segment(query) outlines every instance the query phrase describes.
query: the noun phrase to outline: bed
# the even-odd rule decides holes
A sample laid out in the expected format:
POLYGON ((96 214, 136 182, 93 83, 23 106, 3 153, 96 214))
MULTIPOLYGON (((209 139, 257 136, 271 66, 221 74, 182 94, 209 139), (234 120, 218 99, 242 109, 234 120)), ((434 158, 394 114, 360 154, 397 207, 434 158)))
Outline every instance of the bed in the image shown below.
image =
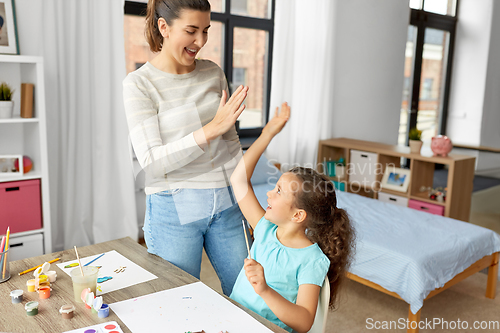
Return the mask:
MULTIPOLYGON (((469 276, 489 267, 486 297, 495 298, 500 246, 500 236, 491 230, 461 221, 383 202, 358 195, 339 191, 337 195, 338 207, 346 209, 352 220, 356 231, 356 249, 353 262, 348 274, 348 278, 405 301, 409 304, 408 318, 410 322, 408 332, 417 333, 421 310, 424 301, 436 295, 469 276)), ((255 193, 262 206, 266 207, 267 191, 272 189, 280 175, 279 171, 263 156, 257 166, 252 181, 255 193)))
MULTIPOLYGON (((355 256, 348 275, 350 279, 381 291, 409 303, 408 320, 419 323, 423 302, 473 274, 489 267, 486 297, 495 298, 500 246, 500 236, 491 230, 461 221, 383 202, 347 192, 337 192, 338 206, 347 210, 354 224, 357 236, 355 256)), ((418 332, 418 324, 410 325, 408 332, 418 332)))

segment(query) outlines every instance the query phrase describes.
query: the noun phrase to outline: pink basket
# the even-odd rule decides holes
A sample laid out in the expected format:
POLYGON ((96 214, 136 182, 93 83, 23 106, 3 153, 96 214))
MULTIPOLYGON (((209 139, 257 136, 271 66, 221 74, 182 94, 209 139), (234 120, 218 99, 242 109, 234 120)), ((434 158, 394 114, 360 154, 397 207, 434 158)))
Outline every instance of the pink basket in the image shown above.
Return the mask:
POLYGON ((430 203, 420 201, 412 199, 410 199, 408 203, 408 207, 419 210, 424 211, 429 213, 443 216, 444 214, 444 206, 442 206, 430 203))
POLYGON ((42 219, 41 202, 40 183, 39 179, 21 181, 0 183, 0 230, 6 230, 9 225, 12 234, 13 233, 38 229, 42 228, 42 219))

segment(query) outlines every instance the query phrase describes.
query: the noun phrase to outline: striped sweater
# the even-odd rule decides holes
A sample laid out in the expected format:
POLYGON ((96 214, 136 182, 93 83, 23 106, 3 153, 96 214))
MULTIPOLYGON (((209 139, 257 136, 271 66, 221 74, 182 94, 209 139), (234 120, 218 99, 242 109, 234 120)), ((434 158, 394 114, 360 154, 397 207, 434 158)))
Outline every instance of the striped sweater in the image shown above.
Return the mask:
POLYGON ((241 155, 241 146, 234 126, 225 134, 211 141, 207 147, 202 149, 196 144, 193 132, 207 124, 214 118, 219 106, 222 90, 228 91, 226 78, 219 66, 208 60, 196 60, 195 70, 186 74, 172 74, 161 71, 148 62, 137 70, 127 75, 123 82, 123 94, 130 139, 139 162, 146 174, 145 194, 181 188, 221 188, 229 185, 229 178, 237 163, 237 157, 241 155))

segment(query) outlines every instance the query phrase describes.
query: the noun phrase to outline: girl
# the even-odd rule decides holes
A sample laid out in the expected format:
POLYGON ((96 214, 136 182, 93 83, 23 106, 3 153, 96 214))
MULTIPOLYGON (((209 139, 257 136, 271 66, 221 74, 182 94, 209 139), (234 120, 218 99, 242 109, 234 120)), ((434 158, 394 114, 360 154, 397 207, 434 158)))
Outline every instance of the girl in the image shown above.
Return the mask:
POLYGON ((131 141, 138 160, 146 174, 146 210, 144 226, 144 237, 149 252, 160 256, 199 279, 203 246, 220 280, 223 292, 229 296, 246 254, 245 240, 241 230, 241 212, 230 191, 229 177, 236 164, 234 158, 242 151, 234 124, 244 108, 242 104, 249 88, 240 86, 226 103, 228 92, 227 82, 223 71, 212 61, 196 59, 197 54, 207 41, 210 24, 210 3, 206 0, 149 0, 147 7, 146 26, 146 37, 151 50, 159 53, 155 58, 127 76, 123 83, 125 108, 131 141))
POLYGON ((250 180, 257 162, 271 140, 283 128, 289 117, 290 109, 284 102, 280 113, 277 108, 275 116, 264 128, 261 134, 244 155, 233 174, 231 180, 241 211, 254 230, 255 239, 251 251, 251 259, 246 259, 230 297, 250 309, 289 331, 306 332, 310 329, 314 321, 320 289, 327 274, 331 285, 330 308, 334 306, 340 283, 344 277, 351 253, 354 233, 347 214, 344 210, 336 207, 335 189, 332 182, 312 169, 297 167, 282 175, 273 190, 267 193, 268 199, 268 206, 265 212, 259 204, 251 186, 250 180))

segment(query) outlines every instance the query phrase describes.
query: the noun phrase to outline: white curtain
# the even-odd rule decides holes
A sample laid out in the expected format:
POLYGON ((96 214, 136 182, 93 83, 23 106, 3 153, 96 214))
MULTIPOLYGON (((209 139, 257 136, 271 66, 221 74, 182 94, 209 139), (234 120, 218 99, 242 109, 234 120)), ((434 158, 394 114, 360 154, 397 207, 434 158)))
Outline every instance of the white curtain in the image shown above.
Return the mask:
POLYGON ((333 83, 335 0, 277 0, 276 4, 272 72, 271 104, 270 117, 274 116, 274 109, 286 100, 291 107, 291 118, 282 132, 274 138, 267 150, 266 155, 271 159, 282 163, 284 170, 293 165, 311 166, 316 162, 318 141, 331 137, 333 83))
POLYGON ((32 11, 39 10, 41 24, 33 26, 32 33, 43 41, 40 55, 44 56, 47 109, 51 203, 53 251, 102 242, 127 236, 138 239, 133 173, 128 143, 128 132, 122 103, 122 81, 125 76, 123 13, 124 0, 61 0, 27 1, 17 0, 25 5, 30 2, 32 11))

